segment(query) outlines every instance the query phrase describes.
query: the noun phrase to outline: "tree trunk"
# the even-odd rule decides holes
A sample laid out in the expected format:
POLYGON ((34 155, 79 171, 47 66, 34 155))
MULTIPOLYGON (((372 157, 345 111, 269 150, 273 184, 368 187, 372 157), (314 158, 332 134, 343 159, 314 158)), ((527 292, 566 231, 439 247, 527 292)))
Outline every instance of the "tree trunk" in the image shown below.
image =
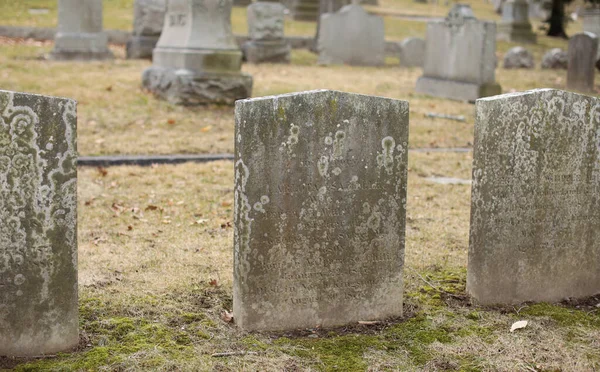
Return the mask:
POLYGON ((547 22, 549 23, 549 29, 547 34, 548 36, 557 37, 568 38, 568 37, 565 31, 565 11, 564 0, 552 0, 552 8, 550 17, 547 22))

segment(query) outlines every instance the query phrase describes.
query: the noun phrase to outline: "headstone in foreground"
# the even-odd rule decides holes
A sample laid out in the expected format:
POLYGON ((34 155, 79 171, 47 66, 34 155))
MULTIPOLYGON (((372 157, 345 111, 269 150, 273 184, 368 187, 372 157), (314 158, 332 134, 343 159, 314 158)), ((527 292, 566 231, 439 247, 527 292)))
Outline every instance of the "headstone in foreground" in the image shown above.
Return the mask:
POLYGON ((238 101, 236 107, 234 270, 234 319, 244 330, 280 330, 338 326, 367 319, 373 320, 402 315, 405 218, 408 142, 408 102, 333 91, 312 91, 285 95, 238 101))
POLYGON ((369 66, 376 66, 383 65, 385 61, 385 39, 383 18, 369 14, 359 5, 355 4, 345 6, 335 13, 326 13, 321 16, 318 40, 319 64, 343 64, 369 66))
POLYGON ((78 345, 77 232, 76 104, 73 100, 29 94, 0 91, 0 356, 40 356, 68 350, 78 345))
POLYGON ((113 54, 108 48, 108 36, 103 32, 102 23, 102 13, 103 7, 102 0, 58 0, 58 26, 54 48, 48 57, 54 60, 98 60, 113 59, 113 54))
POLYGON ((253 63, 269 62, 272 63, 289 63, 291 48, 289 42, 284 39, 284 14, 285 8, 282 4, 275 2, 258 1, 248 6, 247 11, 250 40, 244 44, 243 49, 247 61, 253 63))
POLYGON ((417 81, 416 92, 444 98, 467 101, 473 101, 479 98, 500 94, 502 88, 495 82, 496 48, 495 23, 478 21, 474 15, 469 5, 458 4, 453 7, 444 21, 428 22, 427 32, 424 73, 417 81))
POLYGON ((503 4, 502 19, 498 27, 498 40, 501 40, 520 43, 536 43, 537 39, 537 35, 533 31, 532 25, 529 20, 529 5, 527 0, 508 0, 503 4))
POLYGON ((163 28, 166 8, 166 0, 135 0, 134 7, 134 21, 132 38, 127 44, 127 58, 134 59, 151 59, 153 50, 158 41, 163 28))
POLYGON ((423 67, 424 63, 425 56, 426 44, 425 40, 418 38, 411 37, 411 38, 404 39, 400 45, 400 65, 404 67, 423 67))
POLYGON ((575 35, 570 38, 568 46, 568 60, 567 83, 567 88, 583 92, 592 92, 594 88, 596 58, 598 49, 598 36, 588 32, 584 32, 575 35))
POLYGON ((158 97, 175 104, 186 105, 193 105, 213 103, 232 104, 237 100, 250 97, 252 87, 252 77, 241 72, 242 54, 231 31, 231 0, 170 0, 168 4, 164 28, 156 48, 153 52, 153 66, 145 70, 142 77, 143 86, 158 97))
POLYGON ((471 224, 467 289, 478 302, 485 304, 515 304, 527 301, 559 301, 568 297, 583 297, 600 293, 600 217, 600 99, 557 90, 542 89, 522 93, 510 94, 478 100, 476 104, 476 114, 471 211, 471 224))

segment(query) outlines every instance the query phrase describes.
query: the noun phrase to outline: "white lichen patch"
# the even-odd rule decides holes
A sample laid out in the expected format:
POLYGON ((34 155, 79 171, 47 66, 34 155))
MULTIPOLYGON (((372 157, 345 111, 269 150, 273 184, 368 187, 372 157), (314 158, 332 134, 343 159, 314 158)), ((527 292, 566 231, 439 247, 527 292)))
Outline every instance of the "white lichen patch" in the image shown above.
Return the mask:
POLYGON ((333 169, 332 172, 334 175, 339 176, 342 172, 342 170, 338 167, 337 167, 333 169))
POLYGON ((346 133, 340 130, 335 133, 335 135, 333 143, 333 156, 335 159, 339 159, 343 158, 345 151, 345 147, 346 133))
POLYGON ((325 178, 329 177, 328 171, 329 167, 329 158, 326 156, 321 156, 318 162, 317 163, 317 167, 318 171, 321 176, 321 177, 325 178))
POLYGON ((394 155, 395 146, 396 146, 394 138, 390 136, 386 136, 381 142, 382 152, 378 153, 377 158, 377 162, 378 168, 384 168, 387 174, 390 175, 393 173, 394 155))

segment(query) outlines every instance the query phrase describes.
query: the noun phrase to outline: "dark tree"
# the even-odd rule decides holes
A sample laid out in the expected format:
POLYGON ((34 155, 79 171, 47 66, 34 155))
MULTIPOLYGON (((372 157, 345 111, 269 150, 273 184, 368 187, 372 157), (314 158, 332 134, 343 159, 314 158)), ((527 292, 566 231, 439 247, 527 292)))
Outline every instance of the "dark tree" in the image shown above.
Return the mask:
POLYGON ((549 24, 549 28, 547 34, 549 36, 555 37, 568 38, 568 37, 565 31, 566 18, 565 15, 565 4, 570 2, 573 0, 552 0, 552 4, 551 13, 549 18, 546 22, 549 24))

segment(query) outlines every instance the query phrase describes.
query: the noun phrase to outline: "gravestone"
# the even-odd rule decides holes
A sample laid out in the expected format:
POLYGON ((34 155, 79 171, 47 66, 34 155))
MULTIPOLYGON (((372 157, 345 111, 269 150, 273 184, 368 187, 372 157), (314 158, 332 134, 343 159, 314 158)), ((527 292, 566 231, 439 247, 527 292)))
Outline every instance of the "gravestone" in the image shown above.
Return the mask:
POLYGON ((444 98, 467 101, 473 101, 477 98, 501 94, 501 87, 495 81, 496 49, 495 23, 478 21, 475 17, 469 5, 458 4, 453 7, 444 21, 428 22, 427 29, 424 74, 417 81, 416 92, 444 98))
POLYGON ((567 88, 585 92, 592 92, 594 88, 595 68, 598 45, 598 37, 594 34, 586 32, 577 34, 570 38, 568 46, 568 59, 567 82, 567 88))
POLYGON ((99 60, 112 59, 113 55, 108 48, 108 38, 102 27, 102 11, 103 9, 102 0, 58 0, 58 25, 54 48, 48 57, 54 60, 99 60))
POLYGON ((544 54, 541 65, 542 69, 567 69, 568 65, 568 53, 559 48, 553 48, 544 54))
POLYGON ((536 43, 537 39, 537 35, 532 30, 532 26, 529 20, 529 5, 527 0, 508 0, 503 4, 502 19, 499 25, 497 35, 498 40, 522 43, 536 43))
POLYGON ((326 13, 321 16, 317 47, 319 54, 318 64, 343 64, 369 66, 376 66, 383 65, 385 61, 385 40, 383 19, 378 16, 368 14, 360 5, 352 4, 344 7, 336 13, 326 13))
POLYGON ((476 102, 476 114, 470 240, 467 281, 468 292, 479 302, 485 304, 516 304, 528 301, 559 301, 566 298, 591 296, 600 292, 600 149, 600 99, 557 90, 541 89, 481 99, 476 102))
POLYGON ((404 67, 423 67, 424 63, 425 56, 426 44, 425 40, 418 38, 410 38, 404 39, 400 45, 400 65, 404 67))
POLYGON ((404 101, 322 90, 240 101, 236 103, 236 134, 234 238, 234 299, 233 308, 235 323, 245 330, 285 330, 301 328, 329 327, 402 315, 403 291, 402 278, 404 255, 409 105, 404 101))
POLYGON ((521 69, 519 68, 528 69, 532 69, 535 65, 534 61, 533 56, 528 50, 522 47, 518 46, 512 48, 508 50, 504 57, 503 63, 504 69, 521 69))
POLYGON ((241 72, 242 54, 231 31, 231 0, 170 0, 167 5, 167 12, 165 16, 165 25, 157 46, 153 52, 153 66, 145 70, 142 77, 143 86, 158 97, 175 104, 192 105, 212 103, 233 104, 235 100, 250 97, 252 87, 252 77, 241 72))
POLYGON ((161 34, 163 27, 166 8, 166 0, 135 0, 134 7, 134 21, 132 38, 127 44, 127 58, 134 59, 151 59, 153 50, 157 43, 161 34))
POLYGON ((247 12, 250 40, 243 45, 243 50, 247 61, 253 63, 269 62, 274 63, 289 63, 291 47, 284 37, 284 13, 285 9, 282 4, 275 2, 266 2, 260 1, 252 4, 247 8, 247 12))
MULTIPOLYGON (((590 8, 585 10, 582 16, 583 22, 583 32, 589 32, 595 34, 600 39, 600 8, 590 8)), ((596 65, 599 70, 600 68, 600 46, 598 49, 596 60, 597 60, 596 65)))
POLYGON ((77 233, 76 102, 68 99, 4 91, 0 91, 0 356, 40 356, 68 350, 78 345, 77 233))
POLYGON ((290 12, 293 20, 299 21, 316 22, 319 16, 320 0, 295 0, 290 2, 290 12))

